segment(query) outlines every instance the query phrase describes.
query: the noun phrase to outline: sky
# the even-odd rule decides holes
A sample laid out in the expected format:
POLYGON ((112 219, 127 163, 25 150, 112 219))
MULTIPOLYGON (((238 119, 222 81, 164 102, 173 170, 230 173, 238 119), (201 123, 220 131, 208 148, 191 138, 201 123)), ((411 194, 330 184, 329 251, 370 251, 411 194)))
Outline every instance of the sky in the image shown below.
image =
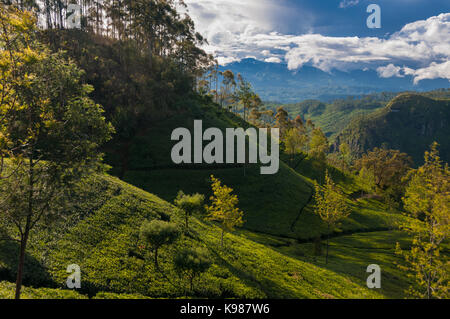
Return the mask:
POLYGON ((295 70, 309 64, 326 72, 334 70, 349 71, 357 69, 365 70, 370 69, 376 70, 381 78, 412 76, 416 84, 425 79, 445 78, 450 79, 450 0, 184 0, 188 7, 188 13, 193 19, 199 32, 210 42, 203 49, 215 55, 221 65, 247 58, 253 58, 270 63, 285 63, 290 70, 295 70), (371 4, 378 4, 381 9, 381 28, 377 29, 368 28, 366 22, 371 13, 367 13, 367 7, 371 4))

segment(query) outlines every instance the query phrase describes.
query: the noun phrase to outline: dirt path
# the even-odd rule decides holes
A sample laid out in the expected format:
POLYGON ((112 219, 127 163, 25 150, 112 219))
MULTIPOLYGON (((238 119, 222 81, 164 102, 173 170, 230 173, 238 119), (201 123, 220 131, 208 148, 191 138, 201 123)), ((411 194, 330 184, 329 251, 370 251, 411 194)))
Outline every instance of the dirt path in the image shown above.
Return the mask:
POLYGON ((301 207, 299 212, 295 219, 294 220, 290 227, 291 232, 294 232, 294 228, 296 224, 300 218, 305 208, 312 202, 314 195, 314 190, 311 186, 307 185, 310 187, 311 193, 308 200, 306 204, 301 207))

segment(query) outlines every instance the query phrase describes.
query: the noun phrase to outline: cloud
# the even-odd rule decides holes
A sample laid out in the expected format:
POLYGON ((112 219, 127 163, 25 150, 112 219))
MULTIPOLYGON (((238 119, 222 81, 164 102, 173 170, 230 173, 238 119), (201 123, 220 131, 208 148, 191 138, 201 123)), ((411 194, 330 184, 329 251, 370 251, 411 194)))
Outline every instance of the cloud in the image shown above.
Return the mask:
POLYGON ((271 57, 264 60, 264 61, 268 63, 280 63, 283 61, 280 58, 276 57, 271 57))
POLYGON ((403 77, 405 76, 401 73, 402 69, 401 67, 396 66, 392 63, 384 67, 378 67, 377 70, 378 75, 382 78, 399 77, 403 77))
POLYGON ((405 75, 406 74, 414 76, 414 84, 418 84, 421 80, 430 79, 436 79, 441 78, 450 80, 450 61, 447 61, 443 63, 438 63, 432 62, 430 66, 423 68, 415 70, 408 68, 404 68, 405 75))
MULTIPOLYGON (((279 52, 277 53, 270 53, 277 47, 272 45, 264 47, 258 45, 259 38, 266 35, 270 37, 274 36, 275 32, 280 26, 280 17, 290 17, 294 14, 292 9, 284 7, 278 1, 270 0, 184 0, 188 7, 188 14, 192 17, 195 22, 197 30, 208 40, 209 44, 204 47, 205 50, 213 54, 226 64, 232 61, 243 59, 248 56, 255 56, 257 59, 262 60, 273 58, 281 59, 279 52)), ((309 19, 313 19, 306 13, 302 13, 302 21, 298 22, 298 16, 295 17, 298 23, 309 24, 309 19)))
POLYGON ((355 5, 359 4, 359 0, 344 0, 340 2, 339 7, 340 8, 345 8, 353 6, 357 6, 355 5))
POLYGON ((240 61, 241 60, 233 57, 225 57, 219 56, 221 57, 217 57, 217 62, 221 65, 226 65, 231 63, 240 61))
MULTIPOLYGON (((407 24, 399 31, 392 34, 386 38, 370 37, 332 37, 312 32, 300 35, 284 34, 276 31, 281 10, 286 10, 270 0, 248 0, 244 2, 240 0, 185 0, 189 7, 189 13, 193 18, 199 31, 208 38, 209 44, 204 49, 214 54, 222 65, 252 56, 261 61, 277 63, 285 62, 291 71, 308 64, 329 73, 335 69, 344 71, 369 69, 377 71, 380 77, 404 76, 413 76, 416 83, 425 79, 445 78, 449 79, 450 73, 447 63, 450 59, 450 13, 445 13, 407 24)), ((352 1, 342 1, 349 5, 352 1)))
MULTIPOLYGON (((399 31, 386 39, 370 37, 361 38, 357 37, 328 37, 316 34, 297 37, 295 41, 297 46, 286 53, 286 60, 290 69, 296 69, 308 63, 325 71, 329 71, 333 69, 348 70, 357 68, 361 69, 365 67, 376 69, 382 77, 400 76, 400 68, 394 66, 399 64, 406 65, 414 69, 425 69, 435 64, 441 64, 448 61, 450 57, 450 12, 424 20, 408 24, 399 31)), ((431 72, 417 73, 420 78, 427 78, 425 74, 436 74, 431 72)), ((443 75, 444 69, 437 73, 443 75)))

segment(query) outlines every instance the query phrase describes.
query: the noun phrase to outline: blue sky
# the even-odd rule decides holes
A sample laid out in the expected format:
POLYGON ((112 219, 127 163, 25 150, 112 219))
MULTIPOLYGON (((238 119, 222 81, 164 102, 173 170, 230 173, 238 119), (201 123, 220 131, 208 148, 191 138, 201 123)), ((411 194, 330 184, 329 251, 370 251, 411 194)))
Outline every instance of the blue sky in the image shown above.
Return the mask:
POLYGON ((378 71, 380 77, 403 77, 410 74, 416 82, 426 79, 441 78, 450 79, 450 1, 443 0, 204 0, 185 0, 190 14, 194 20, 198 30, 210 41, 205 49, 216 56, 222 65, 250 57, 272 63, 286 63, 289 69, 294 70, 306 65, 311 65, 328 72, 334 70, 373 69, 378 71), (368 5, 374 3, 380 5, 382 29, 369 29, 365 23, 369 15, 366 11, 368 5))
POLYGON ((332 36, 385 36, 385 34, 395 32, 401 29, 405 24, 435 16, 441 13, 450 12, 450 1, 446 0, 314 0, 278 0, 279 4, 289 9, 291 12, 287 21, 286 16, 281 15, 275 18, 279 21, 278 28, 280 32, 285 33, 301 34, 311 29, 320 34, 332 36), (366 20, 368 15, 366 12, 367 6, 372 3, 380 5, 382 12, 382 29, 369 29, 366 25, 366 20), (303 22, 302 15, 310 17, 303 22))

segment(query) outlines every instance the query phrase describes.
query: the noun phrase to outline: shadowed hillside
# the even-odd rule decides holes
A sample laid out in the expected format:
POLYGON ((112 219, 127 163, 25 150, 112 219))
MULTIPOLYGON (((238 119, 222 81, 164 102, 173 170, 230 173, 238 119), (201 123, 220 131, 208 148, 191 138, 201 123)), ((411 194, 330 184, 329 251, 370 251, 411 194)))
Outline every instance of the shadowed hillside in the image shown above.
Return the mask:
POLYGON ((353 121, 336 139, 336 144, 347 143, 355 154, 361 154, 376 147, 386 147, 392 149, 397 149, 412 156, 416 166, 423 162, 423 152, 436 140, 440 145, 442 159, 448 162, 450 158, 450 107, 450 100, 428 98, 419 94, 406 93, 395 98, 384 108, 370 115, 353 121))

